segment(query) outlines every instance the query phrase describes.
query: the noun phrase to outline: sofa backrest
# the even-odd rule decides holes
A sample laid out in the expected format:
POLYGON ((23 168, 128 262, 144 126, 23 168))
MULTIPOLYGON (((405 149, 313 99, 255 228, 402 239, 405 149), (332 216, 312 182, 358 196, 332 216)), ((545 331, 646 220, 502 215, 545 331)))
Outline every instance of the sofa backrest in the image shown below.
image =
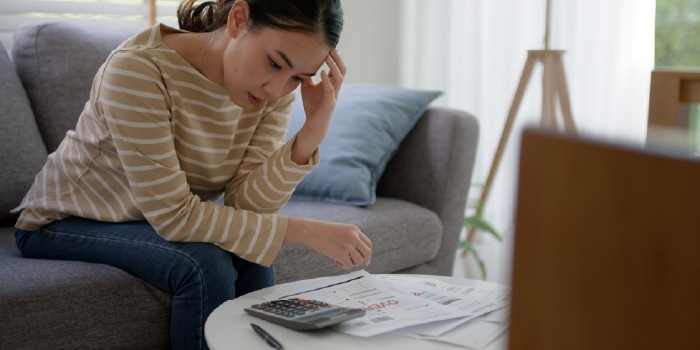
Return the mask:
POLYGON ((48 154, 56 149, 67 131, 74 128, 85 103, 88 99, 93 77, 110 52, 135 32, 125 30, 95 29, 59 22, 25 24, 15 32, 11 60, 5 48, 0 44, 0 138, 0 163, 3 169, 0 173, 0 183, 2 187, 0 198, 0 226, 13 225, 16 216, 8 212, 18 205, 46 160, 48 154))
POLYGON ((62 22, 27 23, 16 30, 13 39, 12 58, 18 74, 25 88, 48 152, 54 151, 62 140, 67 130, 74 128, 85 103, 89 98, 90 89, 95 74, 114 48, 135 33, 129 30, 119 30, 103 28, 90 28, 62 22))
POLYGON ((8 55, 0 42, 0 164, 2 168, 0 175, 1 192, 0 197, 0 225, 4 226, 13 224, 13 216, 8 212, 19 203, 30 186, 36 173, 40 170, 47 156, 46 149, 34 119, 30 103, 8 55))

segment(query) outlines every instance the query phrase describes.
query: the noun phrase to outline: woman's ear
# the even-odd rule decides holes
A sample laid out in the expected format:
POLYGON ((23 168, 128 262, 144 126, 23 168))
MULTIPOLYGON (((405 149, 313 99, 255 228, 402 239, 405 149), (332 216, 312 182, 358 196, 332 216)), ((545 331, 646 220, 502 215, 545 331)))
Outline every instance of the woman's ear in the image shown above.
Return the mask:
POLYGON ((247 29, 249 14, 249 6, 247 2, 238 0, 234 2, 230 11, 228 15, 227 24, 227 31, 229 35, 233 38, 237 37, 247 29))

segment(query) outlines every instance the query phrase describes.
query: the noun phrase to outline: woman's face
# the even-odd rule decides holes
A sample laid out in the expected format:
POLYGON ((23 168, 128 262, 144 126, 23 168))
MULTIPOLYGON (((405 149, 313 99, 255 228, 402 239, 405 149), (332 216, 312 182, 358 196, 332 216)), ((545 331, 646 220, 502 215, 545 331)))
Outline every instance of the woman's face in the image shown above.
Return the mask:
POLYGON ((251 31, 244 29, 234 37, 230 41, 223 55, 224 84, 231 100, 237 105, 245 108, 256 105, 285 96, 297 88, 302 81, 312 78, 321 67, 330 49, 320 36, 308 33, 284 31, 271 28, 264 28, 258 31, 251 31))

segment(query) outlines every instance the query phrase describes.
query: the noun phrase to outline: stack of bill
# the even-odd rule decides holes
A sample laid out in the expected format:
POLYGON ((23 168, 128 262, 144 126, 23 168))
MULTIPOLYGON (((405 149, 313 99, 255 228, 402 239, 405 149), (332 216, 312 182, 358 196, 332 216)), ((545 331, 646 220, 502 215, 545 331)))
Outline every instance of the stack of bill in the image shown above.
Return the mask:
POLYGON ((345 275, 308 280, 292 289, 286 289, 284 295, 279 294, 268 295, 265 299, 276 299, 293 297, 318 300, 342 306, 365 309, 366 313, 364 317, 345 322, 333 327, 338 331, 356 336, 367 337, 390 332, 394 332, 408 336, 446 342, 467 348, 481 349, 506 330, 508 322, 508 307, 510 303, 510 289, 502 285, 491 283, 481 283, 476 286, 466 286, 447 283, 435 278, 404 275, 372 275, 362 269, 345 275))

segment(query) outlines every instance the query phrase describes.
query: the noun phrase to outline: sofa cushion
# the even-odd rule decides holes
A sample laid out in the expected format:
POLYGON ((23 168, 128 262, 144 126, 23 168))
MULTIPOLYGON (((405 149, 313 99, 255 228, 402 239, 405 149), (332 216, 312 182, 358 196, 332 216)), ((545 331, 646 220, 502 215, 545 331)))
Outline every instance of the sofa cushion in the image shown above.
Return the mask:
MULTIPOLYGON (((413 267, 432 260, 436 257, 441 244, 444 230, 441 219, 432 211, 405 200, 379 197, 374 204, 364 207, 351 206, 318 202, 290 202, 281 210, 281 214, 290 216, 354 224, 372 241, 372 260, 366 271, 372 273, 390 273, 413 267)), ((275 261, 276 283, 281 283, 303 279, 342 274, 348 272, 336 266, 329 258, 301 246, 284 245, 275 261)))
MULTIPOLYGON (((299 184, 292 197, 292 200, 315 201, 362 206, 372 204, 376 199, 376 186, 388 162, 404 138, 427 108, 430 103, 442 93, 437 91, 414 90, 387 85, 359 84, 346 84, 340 91, 334 115, 326 137, 320 146, 321 158, 317 167, 299 184)), ((305 121, 305 115, 301 96, 297 96, 294 104, 288 137, 292 136, 301 128, 305 121)))
POLYGON ((73 261, 24 259, 15 245, 13 228, 1 227, 0 232, 0 308, 0 349, 24 349, 85 348, 85 339, 89 339, 91 348, 98 349, 169 349, 169 324, 171 300, 170 295, 123 271, 110 266, 73 261))
POLYGON ((0 182, 3 186, 2 193, 0 197, 0 225, 13 225, 15 216, 8 212, 18 205, 33 182, 34 176, 41 169, 48 155, 35 121, 31 106, 21 82, 5 49, 0 42, 0 97, 0 141, 0 163, 3 169, 0 173, 0 182))
POLYGON ((54 151, 62 140, 67 130, 74 128, 85 103, 89 98, 89 94, 94 76, 112 50, 134 33, 133 31, 102 28, 87 28, 68 23, 48 22, 50 23, 24 25, 16 30, 13 39, 12 57, 19 75, 25 87, 35 113, 38 125, 49 153, 54 151))

